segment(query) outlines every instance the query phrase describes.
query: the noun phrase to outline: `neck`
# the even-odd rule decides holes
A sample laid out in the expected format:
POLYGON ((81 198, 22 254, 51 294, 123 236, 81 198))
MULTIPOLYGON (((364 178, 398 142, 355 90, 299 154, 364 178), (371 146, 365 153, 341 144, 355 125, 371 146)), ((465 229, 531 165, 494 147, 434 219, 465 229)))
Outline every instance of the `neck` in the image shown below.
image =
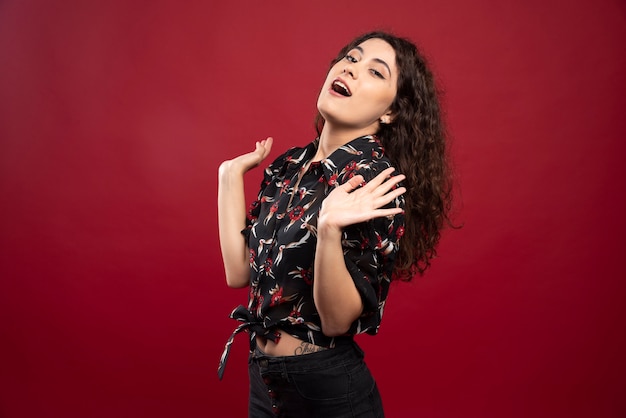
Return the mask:
POLYGON ((326 122, 319 137, 319 142, 317 152, 312 161, 318 161, 328 157, 331 154, 340 147, 346 144, 356 138, 367 135, 373 135, 372 129, 370 128, 360 130, 358 129, 344 129, 333 127, 330 123, 326 122))

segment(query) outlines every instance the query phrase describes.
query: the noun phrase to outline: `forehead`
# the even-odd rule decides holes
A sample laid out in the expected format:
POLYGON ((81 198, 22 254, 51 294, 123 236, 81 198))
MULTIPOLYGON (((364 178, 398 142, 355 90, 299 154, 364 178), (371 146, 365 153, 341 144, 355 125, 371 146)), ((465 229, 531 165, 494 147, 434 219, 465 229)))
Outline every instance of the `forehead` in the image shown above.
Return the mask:
POLYGON ((362 49, 364 55, 370 58, 375 58, 384 60, 389 66, 393 70, 395 70, 396 64, 396 55, 395 51, 391 45, 385 41, 381 39, 377 38, 371 38, 359 44, 358 48, 362 49))

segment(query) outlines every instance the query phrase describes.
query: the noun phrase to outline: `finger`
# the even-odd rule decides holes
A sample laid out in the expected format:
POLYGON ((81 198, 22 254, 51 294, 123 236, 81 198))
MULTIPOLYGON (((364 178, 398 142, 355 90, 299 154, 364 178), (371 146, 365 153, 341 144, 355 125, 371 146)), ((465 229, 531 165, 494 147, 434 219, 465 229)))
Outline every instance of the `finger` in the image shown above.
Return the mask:
POLYGON ((265 147, 267 143, 271 143, 273 139, 272 137, 267 137, 267 138, 257 142, 259 143, 265 147))
POLYGON ((261 141, 257 141, 256 144, 255 152, 259 154, 259 157, 261 161, 266 158, 269 154, 271 150, 273 139, 272 137, 268 137, 268 138, 261 141))
POLYGON ((368 182, 366 186, 370 186, 368 188, 372 189, 377 187, 388 179, 395 170, 395 168, 393 167, 389 167, 381 172, 368 182))
POLYGON ((363 183, 364 179, 362 175, 356 175, 348 180, 343 186, 347 192, 349 192, 355 189, 360 185, 363 183))
POLYGON ((393 189, 397 188, 399 183, 406 178, 404 175, 400 174, 399 175, 393 176, 387 179, 387 180, 377 187, 378 190, 384 193, 386 193, 393 189))
POLYGON ((406 188, 400 187, 375 199, 374 204, 375 208, 380 208, 388 204, 393 201, 406 192, 406 188))
POLYGON ((263 158, 267 157, 267 154, 268 156, 270 152, 273 144, 273 139, 272 137, 268 137, 265 141, 265 145, 264 143, 265 148, 265 152, 263 156, 263 158))
POLYGON ((380 187, 381 186, 385 187, 390 188, 397 184, 406 178, 406 176, 402 174, 394 175, 390 175, 386 177, 384 177, 385 172, 383 172, 376 177, 376 181, 377 180, 375 184, 378 183, 376 187, 380 187), (379 180, 383 180, 381 181, 379 183, 379 180))
MULTIPOLYGON (((401 181, 405 179, 405 175, 397 175, 389 178, 384 182, 376 186, 376 185, 370 182, 370 189, 366 192, 377 198, 382 196, 386 196, 390 191, 394 191, 398 189, 398 185, 401 181)), ((402 192, 407 192, 403 187, 404 191, 402 192)))
POLYGON ((400 214, 404 211, 400 208, 387 208, 385 209, 376 209, 363 214, 359 220, 361 222, 377 218, 392 218, 396 215, 400 214))
POLYGON ((378 218, 387 217, 391 218, 396 215, 401 213, 404 211, 400 208, 392 208, 388 209, 378 209, 373 212, 375 213, 374 217, 378 218))

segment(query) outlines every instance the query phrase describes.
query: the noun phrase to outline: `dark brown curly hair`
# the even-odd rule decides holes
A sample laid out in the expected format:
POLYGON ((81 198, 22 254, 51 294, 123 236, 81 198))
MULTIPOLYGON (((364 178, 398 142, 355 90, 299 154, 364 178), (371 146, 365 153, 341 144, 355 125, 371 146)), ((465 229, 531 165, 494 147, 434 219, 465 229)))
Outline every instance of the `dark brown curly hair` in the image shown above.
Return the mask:
MULTIPOLYGON (((447 145, 447 137, 440 107, 440 95, 426 60, 412 41, 386 32, 369 32, 358 37, 342 48, 336 58, 331 61, 331 67, 346 56, 348 52, 368 39, 377 38, 385 41, 395 50, 396 64, 399 71, 396 96, 391 106, 394 117, 392 123, 382 125, 376 134, 397 171, 405 175, 405 213, 406 217, 405 234, 401 243, 394 269, 394 279, 409 281, 417 274, 422 275, 429 266, 432 258, 436 256, 436 249, 444 226, 452 225, 449 215, 452 204, 452 184, 447 145)), ((316 128, 320 135, 324 122, 319 112, 316 119, 316 128)))

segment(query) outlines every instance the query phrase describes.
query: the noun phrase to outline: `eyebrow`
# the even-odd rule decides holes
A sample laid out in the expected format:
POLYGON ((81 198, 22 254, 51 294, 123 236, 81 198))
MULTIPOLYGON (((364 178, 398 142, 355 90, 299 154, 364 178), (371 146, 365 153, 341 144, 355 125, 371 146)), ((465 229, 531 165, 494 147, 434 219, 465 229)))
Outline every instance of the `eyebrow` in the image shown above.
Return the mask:
MULTIPOLYGON (((392 73, 388 64, 383 60, 379 58, 373 58, 373 60, 385 66, 390 76, 392 75, 392 73)), ((356 49, 362 54, 364 54, 364 52, 363 48, 359 46, 355 46, 354 50, 355 49, 356 49)))

